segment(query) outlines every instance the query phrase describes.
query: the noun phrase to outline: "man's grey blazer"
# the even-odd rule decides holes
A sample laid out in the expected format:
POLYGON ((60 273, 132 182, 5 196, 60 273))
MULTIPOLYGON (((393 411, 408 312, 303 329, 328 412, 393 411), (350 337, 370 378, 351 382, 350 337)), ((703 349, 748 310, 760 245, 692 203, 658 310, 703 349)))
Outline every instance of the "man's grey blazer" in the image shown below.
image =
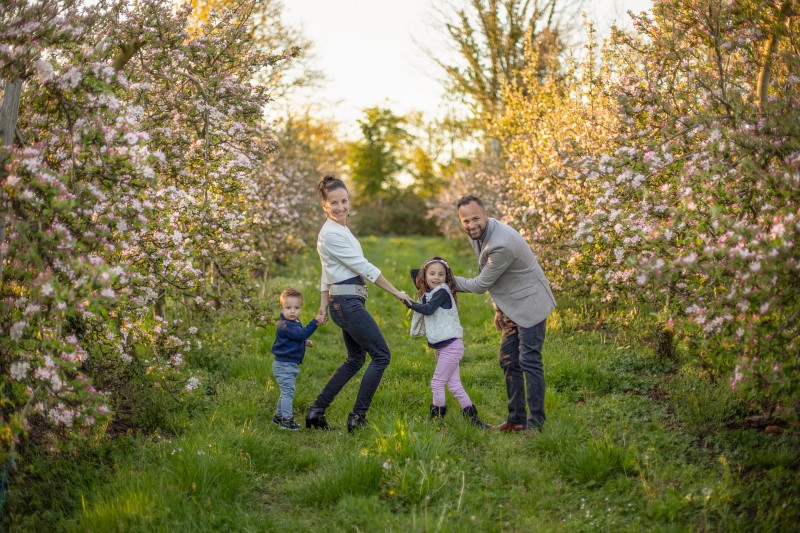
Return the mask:
POLYGON ((457 291, 481 294, 488 290, 496 307, 518 325, 522 327, 530 327, 547 318, 556 305, 550 286, 528 243, 515 229, 493 218, 489 218, 480 246, 478 241, 470 239, 470 242, 478 258, 479 274, 476 278, 455 277, 457 291))

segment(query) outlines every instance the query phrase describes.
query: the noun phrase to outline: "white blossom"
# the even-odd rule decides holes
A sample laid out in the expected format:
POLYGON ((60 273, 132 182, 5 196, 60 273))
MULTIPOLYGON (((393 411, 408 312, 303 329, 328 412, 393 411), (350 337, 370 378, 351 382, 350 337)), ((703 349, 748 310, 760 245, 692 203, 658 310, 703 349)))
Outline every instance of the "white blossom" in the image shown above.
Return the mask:
POLYGON ((25 379, 30 368, 30 363, 22 361, 24 362, 20 362, 12 363, 10 367, 10 374, 12 379, 16 381, 21 381, 25 379))

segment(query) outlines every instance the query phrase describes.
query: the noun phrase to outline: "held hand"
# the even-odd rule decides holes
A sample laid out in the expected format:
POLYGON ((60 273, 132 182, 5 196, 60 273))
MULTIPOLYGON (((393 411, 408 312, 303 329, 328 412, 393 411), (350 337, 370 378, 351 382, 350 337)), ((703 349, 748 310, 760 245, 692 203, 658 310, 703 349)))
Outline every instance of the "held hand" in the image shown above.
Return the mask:
POLYGON ((396 296, 399 300, 403 301, 404 304, 408 307, 410 307, 410 305, 413 301, 408 294, 403 291, 400 291, 396 296))
POLYGON ((504 323, 503 318, 503 314, 500 310, 496 310, 495 312, 494 323, 495 326, 498 331, 502 331, 504 323))
POLYGON ((320 325, 324 325, 327 321, 328 320, 327 309, 324 309, 324 308, 319 310, 317 315, 315 318, 319 326, 320 325))
POLYGON ((307 347, 313 347, 313 340, 312 342, 309 338, 305 343, 307 347))

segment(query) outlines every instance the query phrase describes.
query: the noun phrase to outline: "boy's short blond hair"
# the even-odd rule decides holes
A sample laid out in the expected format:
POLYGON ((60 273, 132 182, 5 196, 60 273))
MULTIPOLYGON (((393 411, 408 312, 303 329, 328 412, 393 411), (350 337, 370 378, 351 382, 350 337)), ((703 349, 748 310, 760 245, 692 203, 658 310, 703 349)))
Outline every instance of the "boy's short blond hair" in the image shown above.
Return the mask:
POLYGON ((279 299, 281 305, 285 305, 285 299, 289 297, 296 297, 301 299, 302 302, 303 296, 300 291, 291 287, 286 287, 281 293, 279 299))

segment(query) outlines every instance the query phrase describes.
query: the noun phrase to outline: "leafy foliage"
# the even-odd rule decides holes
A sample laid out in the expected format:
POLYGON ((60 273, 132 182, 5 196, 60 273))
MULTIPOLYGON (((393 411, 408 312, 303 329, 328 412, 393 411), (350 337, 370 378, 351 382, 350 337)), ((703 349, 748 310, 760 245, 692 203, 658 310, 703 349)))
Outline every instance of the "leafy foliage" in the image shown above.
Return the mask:
POLYGON ((665 340, 675 333, 685 351, 715 377, 731 376, 730 385, 761 410, 796 425, 800 408, 797 317, 800 307, 796 245, 798 233, 800 138, 797 130, 800 89, 795 15, 787 3, 775 5, 758 2, 697 2, 688 0, 655 2, 652 13, 634 17, 635 34, 616 31, 598 59, 591 42, 582 65, 546 79, 540 92, 530 94, 511 86, 509 111, 498 126, 506 142, 511 182, 503 211, 531 237, 550 272, 563 288, 576 288, 603 306, 639 304, 662 324, 665 340))
POLYGON ((415 141, 415 137, 409 130, 406 118, 395 115, 390 109, 374 107, 364 110, 364 117, 359 123, 363 137, 350 145, 348 161, 351 181, 355 192, 353 203, 359 214, 354 220, 353 227, 362 234, 373 235, 430 235, 438 233, 438 228, 429 218, 422 188, 431 185, 435 185, 436 177, 433 162, 415 141), (400 179, 403 172, 412 174, 414 181, 405 187, 401 185, 400 179))
POLYGON ((107 394, 121 393, 110 403, 119 409, 129 378, 173 396, 198 388, 200 380, 183 369, 183 358, 200 347, 196 328, 181 317, 204 314, 229 304, 248 305, 250 273, 255 262, 268 260, 268 251, 256 248, 254 230, 270 228, 274 241, 286 241, 291 228, 269 191, 289 179, 283 175, 267 175, 257 172, 272 148, 260 114, 269 96, 266 86, 251 83, 263 67, 289 62, 292 54, 274 55, 254 44, 253 23, 256 2, 246 0, 211 14, 188 34, 190 9, 160 0, 141 2, 4 2, 0 22, 0 76, 24 81, 18 125, 18 142, 4 148, 0 192, 3 207, 0 366, 5 381, 2 415, 4 449, 13 451, 32 413, 40 413, 65 436, 91 432, 109 413, 107 394), (167 299, 185 310, 167 317, 167 299))

